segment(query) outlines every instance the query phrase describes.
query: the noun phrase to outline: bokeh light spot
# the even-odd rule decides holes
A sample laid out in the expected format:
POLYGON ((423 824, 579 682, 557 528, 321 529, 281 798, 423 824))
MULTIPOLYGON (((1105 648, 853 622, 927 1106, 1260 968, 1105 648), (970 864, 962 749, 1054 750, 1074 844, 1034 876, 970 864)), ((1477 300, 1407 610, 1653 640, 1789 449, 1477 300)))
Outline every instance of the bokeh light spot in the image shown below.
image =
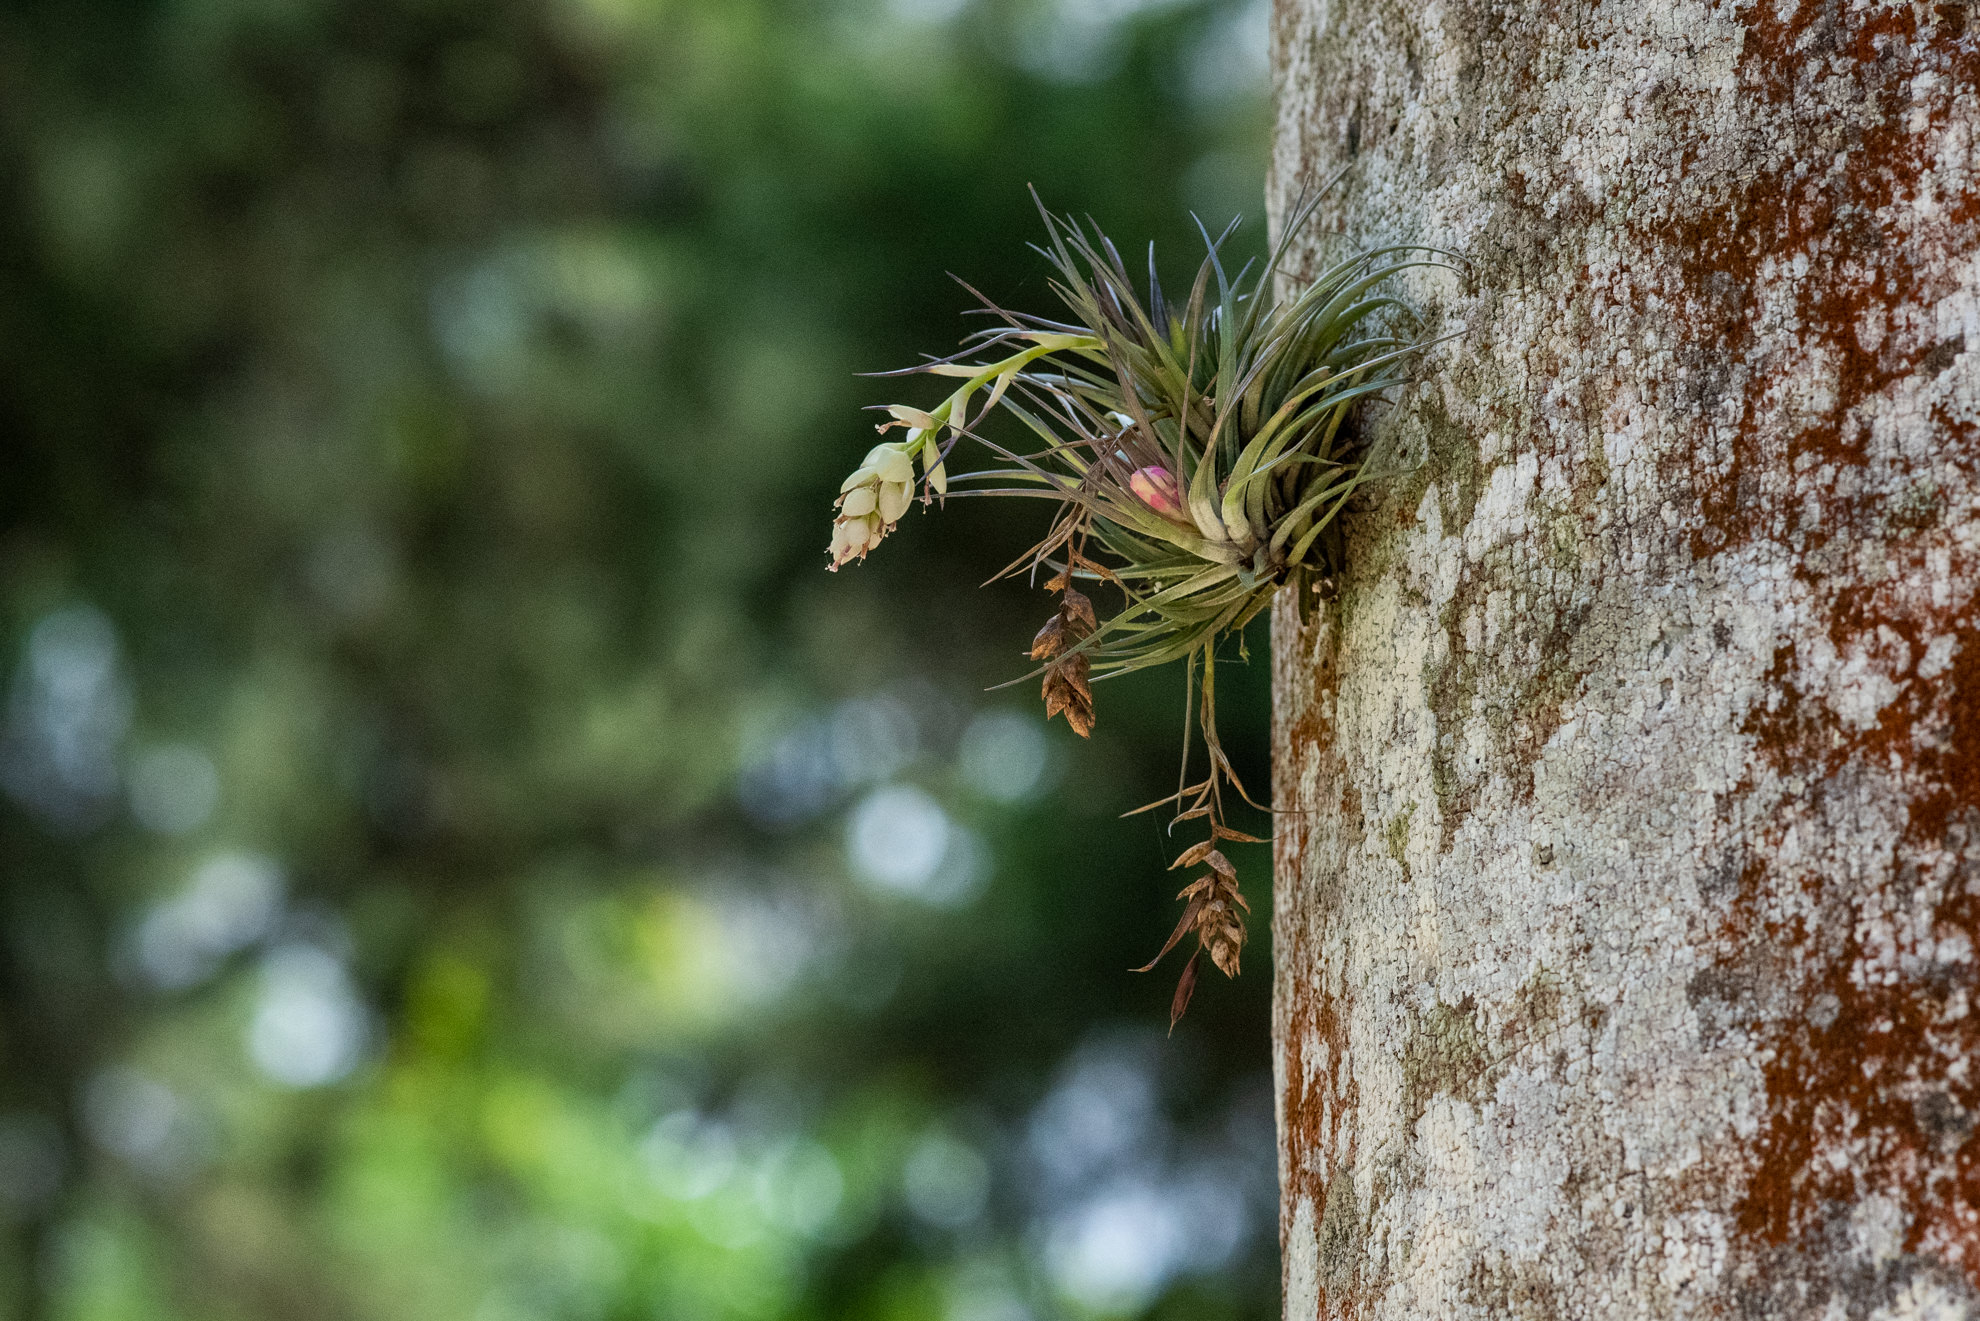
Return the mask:
POLYGON ((776 1145, 765 1157, 757 1173, 757 1195, 764 1214, 777 1223, 804 1235, 817 1235, 830 1224, 842 1201, 845 1183, 838 1162, 825 1147, 809 1139, 795 1136, 776 1145))
POLYGON ((958 768, 965 783, 976 792, 1000 803, 1017 803, 1035 797, 1044 787, 1049 758, 1049 744, 1036 716, 1008 710, 988 710, 975 717, 965 731, 958 751, 958 768))
POLYGON ((939 1130, 926 1135, 911 1152, 902 1170, 902 1189, 908 1209, 919 1219, 938 1228, 958 1229, 979 1219, 986 1206, 990 1184, 990 1170, 985 1158, 971 1146, 939 1130))
POLYGON ((640 1145, 640 1153, 652 1182, 664 1195, 678 1201, 695 1201, 711 1196, 728 1184, 737 1167, 736 1145, 727 1124, 686 1110, 672 1113, 656 1122, 640 1145))
POLYGON ((206 823, 218 804, 220 787, 216 767, 204 751, 190 744, 168 743, 143 749, 132 759, 127 786, 132 815, 145 829, 168 835, 185 835, 206 823))
POLYGON ((136 962, 147 980, 160 989, 173 990, 193 985, 211 976, 223 959, 259 939, 271 929, 280 911, 284 881, 279 868, 269 859, 255 854, 223 853, 202 864, 181 892, 149 908, 136 932, 136 962))
POLYGON ((264 961, 261 992, 247 1034, 251 1058, 270 1079, 287 1086, 301 1088, 325 1085, 345 1077, 361 1059, 367 1033, 366 1011, 357 998, 343 965, 328 953, 311 945, 295 944, 273 950, 264 961))
POLYGON ((927 792, 911 786, 894 785, 875 790, 857 806, 851 817, 848 832, 848 851, 856 876, 877 888, 910 895, 924 890, 934 878, 949 848, 952 826, 948 814, 927 792))

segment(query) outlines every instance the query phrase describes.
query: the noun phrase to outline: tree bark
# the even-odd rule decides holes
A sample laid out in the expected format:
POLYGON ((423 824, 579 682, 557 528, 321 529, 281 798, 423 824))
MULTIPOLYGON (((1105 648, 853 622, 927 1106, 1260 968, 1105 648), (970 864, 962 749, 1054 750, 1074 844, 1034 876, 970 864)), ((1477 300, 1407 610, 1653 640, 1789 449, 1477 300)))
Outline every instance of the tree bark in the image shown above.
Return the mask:
POLYGON ((1280 0, 1272 34, 1279 99, 1272 186, 1277 220, 1303 185, 1347 168, 1298 254, 1309 265, 1373 242, 1436 243, 1470 260, 1461 279, 1423 271, 1410 297, 1464 337, 1435 351, 1422 380, 1377 419, 1423 461, 1351 522, 1348 569, 1331 598, 1281 596, 1274 614, 1278 836, 1276 1040, 1287 1317, 1980 1317, 1980 1016, 1975 984, 1980 921, 1980 508, 1980 11, 1966 4, 1645 0, 1524 5, 1495 0, 1280 0))

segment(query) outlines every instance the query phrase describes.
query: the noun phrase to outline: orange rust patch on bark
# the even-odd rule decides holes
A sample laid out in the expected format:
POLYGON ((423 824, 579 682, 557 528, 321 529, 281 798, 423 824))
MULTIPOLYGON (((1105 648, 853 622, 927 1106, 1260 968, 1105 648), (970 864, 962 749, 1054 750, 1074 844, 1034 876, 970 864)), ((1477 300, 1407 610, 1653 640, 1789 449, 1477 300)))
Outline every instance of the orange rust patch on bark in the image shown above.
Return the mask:
POLYGON ((1328 1167, 1329 1121, 1335 1117, 1330 1106, 1336 1069, 1345 1061, 1346 1034, 1333 1005, 1318 993, 1310 993, 1293 1006, 1287 1022, 1285 1114, 1287 1148, 1290 1161, 1288 1192, 1324 1199, 1326 1177, 1321 1171, 1328 1167), (1326 1056, 1313 1076, 1309 1077, 1307 1053, 1310 1042, 1326 1046, 1326 1056))
MULTIPOLYGON (((1750 863, 1722 938, 1731 958, 1756 939, 1776 942, 1788 956, 1785 967, 1806 969, 1793 995, 1803 1012, 1763 1034, 1775 1057, 1765 1070, 1770 1112, 1755 1146, 1757 1160, 1737 1215, 1742 1232, 1777 1245, 1803 1242, 1826 1231, 1828 1218, 1876 1194, 1893 1200, 1907 1216, 1904 1250, 1930 1254, 1980 1283, 1980 1081, 1966 1070, 1980 1055, 1980 1006, 1974 952, 1980 945, 1980 880, 1971 857, 1980 840, 1980 629, 1960 628, 1953 665, 1931 681, 1913 677, 1870 731, 1844 732, 1823 705, 1792 688, 1792 654, 1779 651, 1768 684, 1780 700, 1747 722, 1764 755, 1814 782, 1847 773, 1852 761, 1900 776, 1913 788, 1908 825, 1885 877, 1872 878, 1873 893, 1883 891, 1887 927, 1923 904, 1934 904, 1929 931, 1900 942, 1896 964, 1850 894, 1821 907, 1834 922, 1768 928, 1755 917, 1768 893, 1794 887, 1819 890, 1825 878, 1784 876, 1750 863)), ((1934 621, 1907 614, 1875 590, 1858 588, 1836 593, 1830 624, 1839 652, 1886 628, 1920 651, 1934 621)))
MULTIPOLYGON (((1349 1069, 1347 1028, 1333 1001, 1311 976, 1299 976, 1291 983, 1298 989, 1284 1019, 1285 1094, 1283 1098, 1285 1181, 1282 1191, 1281 1245, 1290 1229, 1286 1216, 1304 1200, 1319 1227, 1334 1179, 1352 1180, 1355 1151, 1354 1118, 1359 1092, 1349 1069), (1324 1057, 1309 1070, 1307 1050, 1314 1045, 1324 1046, 1324 1057)), ((1359 1314, 1356 1291, 1360 1273, 1360 1253, 1354 1252, 1348 1264, 1325 1268, 1319 1281, 1320 1316, 1339 1318, 1359 1314)))
POLYGON ((1920 752, 1919 763, 1939 783, 1939 790, 1919 799, 1912 804, 1910 830, 1912 837, 1936 840, 1944 839, 1953 814, 1968 809, 1980 810, 1980 629, 1968 627, 1955 634, 1957 650, 1946 681, 1945 706, 1946 742, 1920 752))
MULTIPOLYGON (((1930 164, 1925 155, 1930 128, 1946 123, 1956 99, 1980 84, 1980 45, 1942 12, 1922 28, 1913 8, 1892 6, 1860 13, 1809 3, 1783 21, 1770 4, 1752 8, 1738 76, 1749 95, 1784 111, 1790 139, 1780 154, 1780 171, 1754 176, 1725 201, 1646 234, 1666 248, 1685 279, 1677 326, 1699 371, 1746 374, 1733 415, 1729 468, 1696 470, 1691 483, 1702 521, 1691 548, 1700 559, 1758 536, 1785 536, 1790 505, 1779 499, 1756 518, 1760 478, 1809 453, 1838 464, 1861 463, 1862 429, 1853 416, 1863 403, 1921 367, 1938 345, 1902 345, 1894 333, 1861 334, 1868 324, 1890 325, 1895 309, 1928 305, 1942 290, 1923 288, 1916 229, 1923 224, 1908 208, 1930 164), (1788 428, 1771 414, 1783 405, 1767 396, 1785 363, 1768 360, 1764 308, 1785 294, 1800 324, 1792 332, 1798 353, 1822 353, 1833 390, 1820 418, 1788 428), (1822 93, 1844 83, 1860 97, 1856 105, 1837 109, 1822 93), (1938 86, 1921 103, 1921 73, 1938 74, 1938 86)), ((1938 251, 1971 249, 1980 199, 1962 195, 1934 225, 1951 229, 1925 246, 1938 251)), ((1823 517, 1806 534, 1814 546, 1861 513, 1849 500, 1824 499, 1823 517)), ((1681 153, 1686 174, 1700 163, 1695 149, 1681 153)), ((1721 397, 1714 389, 1698 406, 1708 413, 1721 397)))
MULTIPOLYGON (((1820 1230, 1829 1205, 1853 1206, 1877 1192, 1896 1200, 1909 1215, 1906 1251, 1926 1250, 1959 1267, 1980 1286, 1980 1145, 1970 1140, 1980 1109, 1980 1086, 1953 1065, 1980 1055, 1980 1020, 1964 1004, 1973 971, 1971 960, 1888 985, 1864 985, 1852 972, 1867 952, 1854 939, 1810 990, 1811 1018, 1775 1043, 1776 1057, 1765 1072, 1773 1115, 1757 1146, 1759 1159, 1738 1212, 1740 1229, 1774 1243, 1787 1243, 1820 1230)), ((1980 937, 1980 901, 1965 894, 1939 909, 1940 926, 1980 937)))
POLYGON ((1275 639, 1273 653, 1276 702, 1273 755, 1274 867, 1281 884, 1298 877, 1312 834, 1312 818, 1295 801, 1306 768, 1332 748, 1334 669, 1330 648, 1332 633, 1323 622, 1300 623, 1300 602, 1282 598, 1274 607, 1273 628, 1290 631, 1290 638, 1275 639))
POLYGON ((1892 574, 1879 584, 1845 583, 1818 595, 1816 607, 1825 612, 1828 637, 1839 658, 1869 656, 1900 686, 1870 729, 1845 728, 1832 711, 1794 686, 1797 656, 1791 647, 1778 647, 1764 681, 1768 704, 1750 711, 1741 729, 1755 738, 1756 750, 1778 771, 1812 781, 1830 776, 1853 759, 1884 767, 1917 771, 1930 785, 1914 805, 1913 840, 1932 843, 1940 837, 1947 813, 1957 806, 1980 806, 1980 719, 1973 711, 1980 684, 1980 649, 1973 629, 1961 626, 1972 608, 1969 600, 1936 610, 1918 599, 1920 582, 1929 582, 1928 544, 1918 540, 1891 545, 1892 574), (1957 645, 1951 670, 1930 680, 1918 677, 1917 667, 1934 637, 1953 630, 1957 645), (1969 751, 1964 756, 1948 754, 1947 739, 1969 751))

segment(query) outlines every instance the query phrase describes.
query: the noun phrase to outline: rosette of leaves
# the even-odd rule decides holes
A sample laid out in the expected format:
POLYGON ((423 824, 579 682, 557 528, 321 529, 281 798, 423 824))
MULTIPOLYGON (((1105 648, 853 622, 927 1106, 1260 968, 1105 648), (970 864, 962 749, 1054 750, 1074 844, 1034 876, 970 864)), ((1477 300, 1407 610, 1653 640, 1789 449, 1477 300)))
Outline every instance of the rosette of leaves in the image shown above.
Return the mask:
POLYGON ((1196 941, 1172 1002, 1171 1026, 1188 1005, 1201 953, 1229 976, 1237 975, 1248 909, 1220 843, 1253 839, 1226 824, 1226 788, 1250 802, 1215 733, 1215 672, 1220 642, 1241 632, 1286 583, 1324 590, 1341 569, 1340 516, 1361 487, 1396 470, 1395 455, 1352 424, 1358 406, 1407 381, 1412 359, 1430 344, 1412 310, 1388 289, 1410 267, 1450 267, 1443 254, 1413 245, 1368 250, 1327 268, 1283 302, 1271 296, 1292 240, 1310 219, 1318 197, 1301 202, 1267 261, 1229 275, 1220 254, 1237 222, 1214 240, 1204 231, 1206 254, 1184 299, 1165 296, 1150 251, 1144 301, 1113 243, 1097 227, 1041 210, 1065 320, 1011 312, 982 300, 999 324, 969 337, 963 352, 888 375, 932 374, 962 381, 932 409, 894 404, 880 430, 906 433, 876 447, 842 488, 832 547, 833 568, 877 546, 909 503, 891 492, 918 458, 922 504, 955 495, 1042 498, 1056 507, 1047 535, 1003 573, 1041 576, 1060 602, 1031 647, 1047 708, 1085 737, 1094 725, 1092 681, 1171 662, 1184 662, 1190 679, 1180 788, 1137 812, 1173 806, 1173 822, 1204 820, 1211 834, 1175 864, 1206 868, 1180 895, 1185 914, 1156 962, 1192 934, 1196 941), (980 434, 975 423, 1000 407, 1020 421, 1032 444, 1009 445, 980 434), (966 436, 994 458, 992 467, 950 475, 950 452, 966 436), (1190 782, 1192 726, 1202 734, 1208 764, 1201 779, 1190 782), (1120 605, 1104 618, 1077 584, 1111 590, 1120 605))

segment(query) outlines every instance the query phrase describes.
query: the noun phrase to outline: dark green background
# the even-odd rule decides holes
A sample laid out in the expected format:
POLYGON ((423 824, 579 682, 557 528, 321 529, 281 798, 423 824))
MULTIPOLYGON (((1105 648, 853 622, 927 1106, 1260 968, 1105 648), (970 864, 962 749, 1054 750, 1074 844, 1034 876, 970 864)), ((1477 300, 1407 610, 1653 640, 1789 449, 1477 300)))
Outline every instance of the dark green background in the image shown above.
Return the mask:
MULTIPOLYGON (((1050 605, 1023 584, 976 587, 1043 527, 1031 504, 967 502, 911 517, 867 566, 824 573, 831 493, 872 441, 870 403, 933 403, 940 386, 858 378, 954 346, 969 300, 945 270, 1022 309, 1051 312, 1026 184, 1187 277, 1199 251, 1189 217, 1258 212, 1265 143, 1263 7, 1212 0, 79 0, 0 9, 0 979, 0 1317, 482 1320, 827 1317, 1016 1321, 1071 1316, 1271 1317, 1278 1309, 1263 920, 1240 982, 1209 978, 1173 1039, 1161 1034, 1175 968, 1132 977, 1176 915, 1159 823, 1116 814, 1173 787, 1183 676, 1161 673, 1103 686, 1093 741, 1044 725, 1031 685, 995 693, 1050 605)), ((1224 668, 1224 741, 1263 788, 1263 664, 1224 668)), ((1239 858, 1254 906, 1269 911, 1266 857, 1239 858)))

